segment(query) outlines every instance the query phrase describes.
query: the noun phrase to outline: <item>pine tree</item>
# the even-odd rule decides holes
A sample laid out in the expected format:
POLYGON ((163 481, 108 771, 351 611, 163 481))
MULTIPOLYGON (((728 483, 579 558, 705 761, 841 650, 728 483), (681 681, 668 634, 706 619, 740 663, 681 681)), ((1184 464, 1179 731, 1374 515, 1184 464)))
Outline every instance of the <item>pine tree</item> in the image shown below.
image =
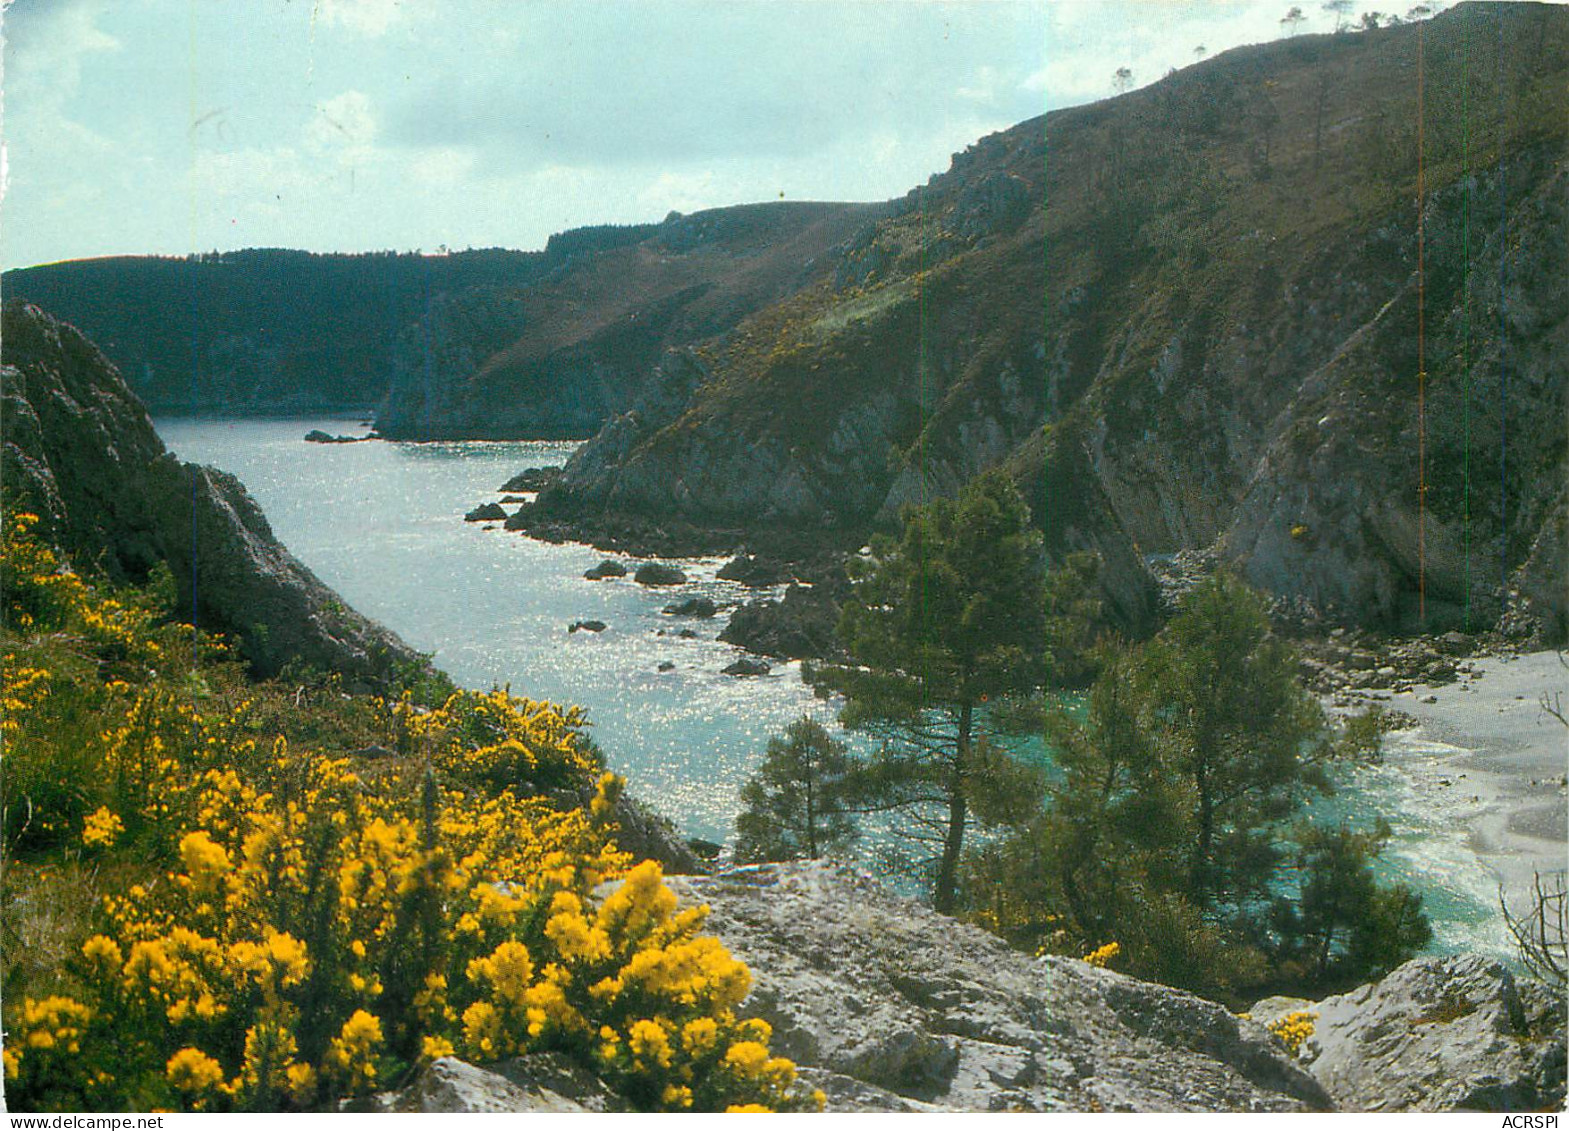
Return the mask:
POLYGON ((841 619, 839 637, 852 662, 808 667, 805 675, 820 695, 844 695, 843 723, 878 740, 879 750, 856 774, 863 808, 896 814, 896 832, 923 848, 933 879, 933 905, 945 914, 954 908, 958 868, 966 832, 978 819, 989 823, 1022 813, 1040 793, 1035 773, 1009 756, 1005 711, 993 710, 1006 700, 1036 694, 1045 682, 1047 662, 1046 590, 1039 534, 1029 526, 1027 507, 1010 481, 998 471, 974 479, 957 500, 939 500, 909 513, 899 543, 877 542, 872 558, 855 571, 856 583, 841 619))
POLYGON ((858 834, 853 820, 844 807, 844 784, 852 766, 845 744, 832 738, 822 725, 805 716, 789 725, 783 737, 770 738, 764 763, 741 791, 742 810, 736 819, 737 843, 735 858, 741 863, 819 858, 845 851, 858 834))

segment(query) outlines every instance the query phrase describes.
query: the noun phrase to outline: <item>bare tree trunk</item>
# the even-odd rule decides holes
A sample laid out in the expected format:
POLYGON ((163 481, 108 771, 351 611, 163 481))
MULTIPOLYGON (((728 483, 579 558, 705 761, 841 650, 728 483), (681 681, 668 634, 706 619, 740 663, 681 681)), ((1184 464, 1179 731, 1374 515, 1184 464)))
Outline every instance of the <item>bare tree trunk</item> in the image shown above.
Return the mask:
POLYGON ((943 914, 952 914, 956 900, 957 874, 967 816, 967 776, 969 768, 973 715, 973 706, 967 702, 961 709, 957 743, 956 759, 948 790, 949 800, 948 824, 934 892, 934 909, 943 914))

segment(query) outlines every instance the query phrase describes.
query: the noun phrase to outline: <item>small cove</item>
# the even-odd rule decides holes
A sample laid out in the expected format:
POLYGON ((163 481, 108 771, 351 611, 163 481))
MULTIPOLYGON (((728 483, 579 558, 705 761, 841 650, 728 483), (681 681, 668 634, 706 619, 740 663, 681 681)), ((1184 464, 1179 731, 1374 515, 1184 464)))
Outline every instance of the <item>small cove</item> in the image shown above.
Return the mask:
MULTIPOLYGON (((688 584, 650 590, 627 579, 589 582, 581 574, 606 556, 589 546, 548 544, 461 519, 480 502, 500 499, 497 488, 518 470, 564 463, 576 445, 551 442, 486 442, 306 444, 305 432, 355 433, 356 422, 330 418, 263 420, 168 418, 155 422, 164 442, 183 459, 213 464, 240 476, 290 550, 351 605, 395 630, 464 686, 510 685, 515 694, 585 707, 609 765, 687 834, 722 842, 730 837, 739 789, 762 758, 767 740, 803 712, 834 728, 834 710, 801 682, 798 664, 775 663, 768 676, 737 679, 720 671, 745 652, 716 640, 725 618, 723 607, 759 594, 715 577, 725 558, 680 560, 688 584), (665 605, 703 595, 721 605, 721 616, 706 620, 669 616, 665 605), (567 632, 577 620, 603 620, 605 632, 567 632)), ((1421 891, 1435 928, 1434 952, 1473 950, 1504 956, 1510 949, 1495 903, 1495 880, 1467 843, 1461 792, 1439 810, 1408 774, 1390 764, 1340 773, 1337 796, 1314 803, 1315 820, 1363 822, 1382 812, 1395 830, 1381 869, 1421 891)), ((1423 755, 1422 739, 1393 736, 1401 764, 1423 755)))

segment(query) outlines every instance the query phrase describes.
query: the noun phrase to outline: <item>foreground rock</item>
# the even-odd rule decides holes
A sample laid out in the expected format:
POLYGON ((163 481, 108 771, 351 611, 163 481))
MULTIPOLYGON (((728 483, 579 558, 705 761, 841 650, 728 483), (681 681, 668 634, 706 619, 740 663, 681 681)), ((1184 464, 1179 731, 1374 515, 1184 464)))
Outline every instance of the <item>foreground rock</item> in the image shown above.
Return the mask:
MULTIPOLYGON (((716 876, 671 876, 667 881, 685 905, 708 904, 707 928, 753 971, 753 988, 740 1011, 771 1023, 775 1051, 796 1061, 802 1083, 825 1091, 829 1111, 1404 1111, 1556 1109, 1564 1099, 1564 1006, 1537 988, 1517 985, 1498 963, 1472 956, 1418 959, 1379 982, 1319 1003, 1270 998, 1244 1017, 1189 994, 1060 957, 1031 958, 986 933, 891 894, 870 878, 826 863, 741 867, 716 876), (1296 1010, 1317 1013, 1317 1030, 1295 1059, 1264 1023, 1296 1010)), ((449 1059, 432 1065, 410 1089, 378 1100, 381 1111, 460 1111, 618 1110, 601 1081, 555 1056, 532 1056, 479 1070, 449 1059)))
POLYGON ((1413 960, 1378 982, 1305 1008, 1316 1016, 1314 1032, 1301 1049, 1302 1061, 1343 1109, 1363 1111, 1558 1110, 1565 1101, 1564 1005, 1535 984, 1519 985, 1504 965, 1474 954, 1413 960))
POLYGON ((810 1071, 803 1074, 828 1094, 830 1110, 961 1110, 1284 1111, 1329 1109, 1331 1099, 1262 1026, 1191 995, 1062 958, 1035 959, 1010 949, 995 937, 890 894, 871 879, 824 863, 742 868, 718 877, 673 878, 670 883, 684 901, 711 905, 707 926, 753 971, 754 988, 743 1009, 774 1026, 774 1048, 810 1071))
POLYGON ((160 562, 169 566, 177 585, 180 616, 187 616, 194 598, 199 627, 238 636, 242 653, 258 675, 273 675, 292 659, 377 686, 424 661, 393 634, 350 609, 277 541, 259 507, 236 478, 216 469, 181 463, 164 449, 145 410, 111 363, 78 331, 30 305, 12 301, 4 306, 0 394, 4 401, 3 477, 8 505, 40 514, 42 535, 63 550, 78 568, 99 570, 115 581, 142 583, 160 562))
POLYGON ((571 1113, 627 1111, 631 1108, 589 1072, 554 1054, 538 1054, 504 1062, 481 1069, 449 1056, 436 1060, 424 1069, 414 1083, 400 1092, 378 1095, 364 1109, 384 1113, 511 1113, 534 1112, 571 1113))

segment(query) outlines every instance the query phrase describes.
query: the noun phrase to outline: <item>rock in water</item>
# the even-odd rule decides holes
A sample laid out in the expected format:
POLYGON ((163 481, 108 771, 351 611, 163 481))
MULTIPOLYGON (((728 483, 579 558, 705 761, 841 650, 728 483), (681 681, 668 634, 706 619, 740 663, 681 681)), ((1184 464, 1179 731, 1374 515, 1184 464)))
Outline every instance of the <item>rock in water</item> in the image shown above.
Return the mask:
POLYGON ((733 612, 719 639, 762 654, 790 659, 818 658, 828 654, 835 645, 839 608, 827 590, 790 585, 782 601, 764 600, 750 601, 733 612))
POLYGON ((694 597, 686 601, 665 606, 663 610, 665 614, 677 616, 688 616, 702 618, 711 618, 717 614, 717 607, 711 599, 704 597, 694 597))
POLYGON ((1343 1109, 1363 1111, 1560 1110, 1565 1100, 1565 1006, 1536 987, 1521 987, 1501 962, 1474 955, 1416 958, 1381 980, 1308 1007, 1316 1015, 1314 1031, 1301 1050, 1302 1061, 1343 1109))
POLYGON ((603 632, 607 627, 606 623, 598 620, 580 620, 575 622, 568 628, 569 634, 584 631, 595 633, 603 632))
POLYGON ((736 869, 718 876, 673 878, 668 881, 685 903, 710 905, 706 927, 752 970, 755 985, 741 1011, 770 1021, 778 1054, 793 1058, 836 1110, 1292 1111, 1330 1109, 1330 1098, 1262 1026, 1187 993, 1138 981, 1070 958, 1033 958, 1009 948, 995 937, 891 894, 871 879, 826 863, 805 863, 736 869))
POLYGON ((789 575, 781 563, 765 557, 739 554, 717 572, 718 579, 735 581, 750 588, 766 588, 779 584, 788 579, 789 575))
POLYGON ((651 562, 638 566, 633 579, 640 584, 652 587, 684 584, 688 580, 686 574, 679 568, 664 563, 651 562))
POLYGON ((464 517, 466 522, 486 522, 503 521, 509 516, 502 506, 494 502, 487 502, 467 512, 464 517))
POLYGON ((744 657, 721 669, 723 674, 742 677, 760 676, 769 674, 772 666, 763 661, 744 657))
POLYGON ((513 476, 498 489, 505 492, 525 491, 537 492, 559 481, 563 471, 558 467, 545 468, 531 467, 513 476))
POLYGON ((583 574, 586 580, 597 580, 624 577, 628 571, 622 563, 611 559, 604 559, 596 566, 592 567, 583 574))

